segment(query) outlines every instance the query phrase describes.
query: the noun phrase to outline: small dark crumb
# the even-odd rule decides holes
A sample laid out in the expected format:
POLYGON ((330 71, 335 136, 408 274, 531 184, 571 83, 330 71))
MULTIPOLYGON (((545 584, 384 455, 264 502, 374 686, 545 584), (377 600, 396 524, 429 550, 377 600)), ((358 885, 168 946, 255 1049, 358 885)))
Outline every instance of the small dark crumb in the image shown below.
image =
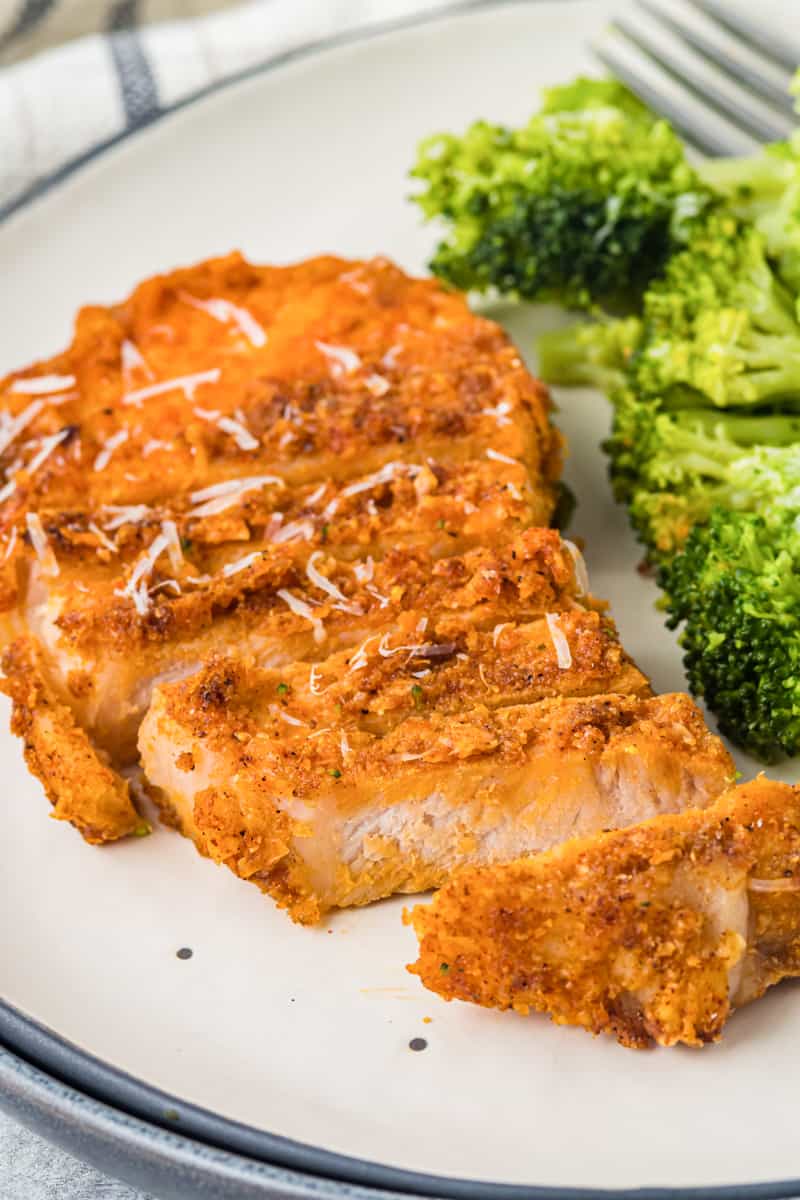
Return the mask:
POLYGON ((193 952, 191 948, 183 947, 178 949, 176 953, 176 957, 181 960, 187 960, 193 957, 193 952))
POLYGON ((637 565, 636 569, 639 574, 644 577, 652 577, 655 573, 655 567, 645 559, 637 565))
POLYGON ((180 544, 183 551, 187 552, 191 550, 193 545, 192 539, 185 536, 180 538, 180 544))
POLYGON ((180 1116, 177 1110, 173 1108, 168 1108, 164 1110, 164 1118, 170 1121, 177 1122, 180 1120, 180 1116))
POLYGON ((409 1047, 412 1051, 423 1051, 427 1048, 428 1044, 426 1039, 419 1037, 415 1037, 410 1040, 409 1047))
POLYGON ((449 972, 449 963, 443 961, 440 965, 440 971, 444 973, 449 972))

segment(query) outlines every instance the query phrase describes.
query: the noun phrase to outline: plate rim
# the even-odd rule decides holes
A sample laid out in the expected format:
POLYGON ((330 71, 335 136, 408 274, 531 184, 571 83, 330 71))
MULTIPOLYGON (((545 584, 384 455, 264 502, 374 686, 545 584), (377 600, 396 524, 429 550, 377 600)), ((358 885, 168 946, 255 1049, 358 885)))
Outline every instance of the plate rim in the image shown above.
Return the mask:
MULTIPOLYGON (((800 1195, 800 1178, 767 1182, 703 1186, 616 1188, 505 1184, 418 1172, 332 1151, 235 1121, 157 1088, 95 1056, 15 1008, 0 996, 0 1108, 75 1154, 114 1174, 107 1152, 109 1140, 128 1163, 135 1154, 166 1179, 191 1170, 205 1180, 234 1189, 230 1198, 260 1195, 299 1200, 325 1200, 346 1195, 354 1200, 401 1200, 410 1196, 451 1200, 594 1200, 612 1195, 647 1200, 789 1200, 800 1195)), ((458 0, 434 11, 370 23, 356 29, 315 39, 249 66, 162 109, 145 123, 126 129, 97 144, 34 183, 0 209, 0 227, 99 159, 191 106, 290 64, 383 36, 495 8, 536 5, 542 0, 458 0)), ((130 1169, 125 1177, 139 1186, 130 1169)))
MULTIPOLYGON (((800 1178, 756 1183, 707 1186, 612 1188, 525 1184, 502 1184, 416 1172, 334 1152, 234 1121, 143 1082, 87 1052, 0 999, 0 1106, 78 1155, 97 1162, 109 1137, 126 1159, 136 1153, 166 1175, 191 1169, 210 1182, 261 1188, 251 1194, 282 1200, 340 1200, 344 1196, 357 1200, 493 1200, 606 1200, 610 1196, 640 1200, 795 1200, 800 1194, 800 1178)), ((239 1192, 225 1193, 238 1200, 239 1192)))

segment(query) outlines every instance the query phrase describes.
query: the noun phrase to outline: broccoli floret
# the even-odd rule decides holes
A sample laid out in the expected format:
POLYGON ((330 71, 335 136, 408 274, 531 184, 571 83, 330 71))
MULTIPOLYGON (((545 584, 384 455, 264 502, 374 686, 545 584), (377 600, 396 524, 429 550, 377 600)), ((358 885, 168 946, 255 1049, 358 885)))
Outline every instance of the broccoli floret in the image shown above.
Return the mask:
POLYGON ((710 192, 686 161, 682 142, 666 122, 655 117, 621 84, 606 80, 577 79, 572 85, 545 91, 543 108, 520 130, 478 121, 462 136, 441 133, 422 142, 412 175, 423 182, 425 188, 415 197, 426 217, 442 219, 449 228, 430 265, 436 274, 463 290, 494 291, 530 300, 552 299, 571 307, 589 307, 597 301, 615 305, 636 298, 708 202, 710 192))
MULTIPOLYGON (((660 414, 655 421, 652 455, 644 465, 629 498, 629 510, 632 524, 648 547, 652 559, 662 561, 680 549, 694 526, 705 523, 717 505, 731 510, 764 513, 800 506, 800 443, 783 447, 759 446, 746 449, 732 440, 722 421, 713 429, 704 430, 700 425, 691 426, 683 413, 678 420, 667 414, 660 414)), ((785 418, 788 424, 797 425, 797 418, 785 418)))
POLYGON ((575 325, 565 329, 551 331, 540 336, 537 343, 539 373, 546 382, 557 385, 594 387, 609 393, 624 385, 632 357, 641 339, 642 323, 636 316, 615 320, 600 320, 596 322, 575 325))
POLYGON ((686 248, 673 256, 645 293, 642 337, 633 360, 633 384, 641 397, 653 397, 666 407, 760 408, 769 404, 800 408, 800 331, 793 297, 778 278, 766 256, 763 236, 751 226, 718 209, 695 224, 686 248))
POLYGON ((684 624, 680 637, 690 689, 702 697, 717 716, 721 732, 762 760, 769 761, 800 752, 800 574, 797 569, 800 550, 797 510, 775 508, 766 516, 716 509, 706 525, 695 528, 682 551, 659 572, 671 628, 684 624))
POLYGON ((800 135, 794 134, 788 141, 768 146, 752 157, 709 159, 698 167, 699 173, 712 188, 725 198, 731 211, 739 217, 752 222, 764 238, 768 255, 774 261, 781 276, 796 294, 800 291, 800 135))

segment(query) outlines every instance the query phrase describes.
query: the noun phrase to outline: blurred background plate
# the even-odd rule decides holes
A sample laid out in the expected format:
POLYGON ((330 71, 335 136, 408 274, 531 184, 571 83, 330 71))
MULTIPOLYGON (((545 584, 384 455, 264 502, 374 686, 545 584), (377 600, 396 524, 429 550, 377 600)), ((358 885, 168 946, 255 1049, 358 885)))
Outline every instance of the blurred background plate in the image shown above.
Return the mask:
MULTIPOLYGON (((198 856, 192 845, 166 830, 98 852, 66 826, 49 820, 42 790, 23 767, 21 746, 2 730, 0 752, 5 804, 0 860, 3 895, 0 947, 1 1033, 7 1044, 68 1084, 215 1144, 271 1161, 377 1186, 486 1197, 487 1188, 456 1181, 560 1188, 702 1188, 764 1184, 800 1176, 796 1091, 800 1018, 796 987, 783 986, 732 1021, 721 1044, 702 1051, 633 1053, 579 1031, 438 1001, 403 969, 415 955, 415 939, 400 923, 401 900, 338 915, 316 931, 296 928, 258 892, 198 856), (132 1078, 102 1071, 87 1054, 132 1078), (403 1171, 437 1176, 423 1183, 403 1171)), ((412 271, 424 271, 434 236, 407 201, 407 170, 420 137, 439 128, 460 128, 478 116, 518 123, 535 107, 538 88, 595 67, 583 46, 619 6, 592 0, 489 5, 298 55, 185 108, 87 165, 0 225, 0 372, 63 346, 79 304, 118 300, 143 276, 239 247, 256 261, 281 263, 328 251, 359 257, 384 252, 412 271)), ((640 555, 621 511, 612 504, 599 445, 608 425, 608 408, 597 394, 564 393, 558 419, 571 444, 567 477, 580 498, 572 533, 586 537, 594 591, 611 599, 625 645, 662 690, 684 687, 679 648, 653 607, 656 587, 635 571, 640 555)), ((496 307, 530 362, 533 333, 559 316, 496 307)), ((22 1068, 5 1063, 22 1113, 22 1068)), ((780 1182, 758 1194, 797 1195, 798 1186, 780 1182)), ((268 1178, 264 1194, 290 1194, 268 1178)), ((739 758, 748 777, 757 766, 739 758)))

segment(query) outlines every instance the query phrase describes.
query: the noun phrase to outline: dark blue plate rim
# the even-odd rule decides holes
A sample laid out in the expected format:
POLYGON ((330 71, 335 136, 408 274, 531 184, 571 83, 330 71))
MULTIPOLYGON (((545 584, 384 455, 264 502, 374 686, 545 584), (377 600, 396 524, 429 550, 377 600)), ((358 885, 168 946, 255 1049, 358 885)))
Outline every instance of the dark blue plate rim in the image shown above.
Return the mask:
MULTIPOLYGON (((247 1183, 247 1194, 315 1200, 333 1194, 324 1185, 334 1185, 336 1196, 399 1198, 411 1196, 452 1200, 586 1200, 616 1195, 631 1200, 789 1200, 800 1196, 800 1179, 757 1184, 615 1190, 550 1186, 509 1185, 428 1175, 343 1155, 241 1124, 167 1094, 96 1058, 0 999, 0 1104, 71 1148, 107 1140, 109 1125, 113 1125, 122 1157, 133 1151, 161 1163, 160 1171, 189 1162, 208 1182, 247 1183), (72 1125, 82 1133, 67 1134, 72 1125)), ((217 92, 318 53, 455 16, 521 2, 517 0, 466 0, 431 12, 372 25, 305 44, 222 80, 157 114, 147 125, 124 131, 64 165, 0 209, 1 224, 108 151, 144 134, 151 126, 217 92)))

